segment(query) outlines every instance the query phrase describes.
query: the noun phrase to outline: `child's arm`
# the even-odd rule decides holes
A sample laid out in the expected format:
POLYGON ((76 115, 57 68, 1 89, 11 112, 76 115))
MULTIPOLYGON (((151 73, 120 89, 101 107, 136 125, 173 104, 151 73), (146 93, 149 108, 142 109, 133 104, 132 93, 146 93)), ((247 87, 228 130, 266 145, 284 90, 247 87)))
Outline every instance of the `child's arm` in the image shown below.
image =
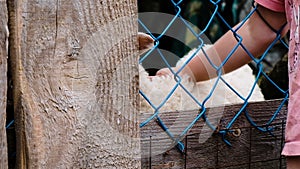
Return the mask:
MULTIPOLYGON (((273 32, 260 17, 255 11, 254 13, 246 22, 237 32, 243 39, 242 43, 252 54, 252 55, 256 57, 260 56, 276 37, 276 33, 273 32)), ((209 64, 208 60, 204 57, 201 51, 200 54, 194 57, 183 70, 182 73, 186 73, 190 75, 196 81, 200 81, 207 80, 216 76, 216 70, 209 64)), ((224 60, 234 47, 238 43, 234 36, 232 32, 229 31, 224 35, 210 48, 206 52, 208 56, 213 62, 215 65, 219 66, 223 60, 224 60)), ((224 72, 227 73, 232 71, 251 61, 251 59, 248 55, 242 48, 243 47, 239 47, 230 58, 223 68, 224 72)), ((259 6, 258 9, 261 14, 264 18, 274 29, 279 30, 286 22, 286 18, 284 13, 275 12, 263 7, 264 6, 259 6)), ((171 74, 168 68, 165 68, 158 71, 157 74, 158 76, 163 75, 167 75, 171 74)), ((286 34, 287 30, 286 28, 282 31, 282 35, 286 34)), ((176 67, 173 69, 178 70, 176 67)))

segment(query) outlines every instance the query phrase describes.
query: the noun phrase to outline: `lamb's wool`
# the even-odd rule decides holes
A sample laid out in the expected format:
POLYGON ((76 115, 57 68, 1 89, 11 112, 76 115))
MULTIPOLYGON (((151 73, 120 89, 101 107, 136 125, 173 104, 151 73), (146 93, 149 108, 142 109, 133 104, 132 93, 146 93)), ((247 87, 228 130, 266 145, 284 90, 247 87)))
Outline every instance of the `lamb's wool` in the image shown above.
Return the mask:
MULTIPOLYGON (((243 103, 244 101, 235 93, 219 79, 217 86, 213 92, 212 96, 209 96, 213 87, 217 80, 217 78, 210 80, 202 82, 195 83, 192 79, 186 76, 182 78, 181 82, 182 86, 184 86, 186 90, 185 92, 180 85, 178 86, 175 91, 167 101, 161 108, 160 111, 189 110, 200 108, 196 101, 186 92, 187 91, 201 104, 205 102, 205 107, 213 107, 225 105, 230 104, 243 103)), ((160 105, 169 94, 174 87, 175 87, 177 82, 174 79, 174 77, 168 76, 155 76, 151 78, 148 77, 148 74, 140 64, 139 68, 140 78, 140 89, 145 95, 156 107, 160 105)), ((250 91, 255 83, 255 78, 250 67, 246 65, 232 72, 222 76, 225 80, 234 90, 238 92, 241 96, 246 97, 250 94, 250 91)), ((256 85, 252 94, 248 101, 260 101, 265 100, 261 92, 259 87, 256 85)), ((153 109, 146 100, 142 98, 141 108, 141 112, 149 112, 153 111, 153 109)), ((188 59, 196 51, 194 49, 177 62, 177 66, 182 66, 186 59, 188 59)))

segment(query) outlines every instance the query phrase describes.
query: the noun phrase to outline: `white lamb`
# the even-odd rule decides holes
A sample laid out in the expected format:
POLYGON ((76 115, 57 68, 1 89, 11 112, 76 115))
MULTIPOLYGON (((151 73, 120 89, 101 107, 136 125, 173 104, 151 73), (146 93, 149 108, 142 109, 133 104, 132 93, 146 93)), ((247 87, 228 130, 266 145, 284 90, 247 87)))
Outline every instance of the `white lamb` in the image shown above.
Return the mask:
MULTIPOLYGON (((229 104, 244 103, 242 99, 220 80, 219 80, 216 88, 211 96, 209 96, 213 87, 217 80, 217 78, 210 80, 196 83, 185 75, 182 79, 181 84, 186 88, 186 92, 181 86, 177 87, 175 91, 163 106, 158 110, 161 112, 165 111, 184 110, 190 110, 197 109, 201 107, 191 96, 186 93, 190 92, 198 102, 202 104, 207 99, 205 103, 205 107, 215 107, 229 104)), ((152 103, 156 107, 160 105, 176 85, 177 82, 170 76, 156 76, 149 78, 148 74, 140 64, 139 68, 140 84, 140 89, 144 94, 152 103)), ((247 65, 246 65, 232 72, 222 76, 225 80, 236 91, 243 97, 246 98, 250 93, 250 91, 255 83, 255 77, 253 76, 251 68, 247 65)), ((139 33, 140 50, 144 50, 143 52, 153 46, 153 41, 151 37, 143 33, 139 33)), ((259 87, 256 84, 254 90, 248 101, 263 101, 264 98, 259 87)), ((141 112, 153 112, 153 109, 146 100, 142 97, 141 112)), ((194 49, 181 59, 178 62, 176 66, 181 66, 184 64, 185 60, 192 56, 196 49, 194 49)))

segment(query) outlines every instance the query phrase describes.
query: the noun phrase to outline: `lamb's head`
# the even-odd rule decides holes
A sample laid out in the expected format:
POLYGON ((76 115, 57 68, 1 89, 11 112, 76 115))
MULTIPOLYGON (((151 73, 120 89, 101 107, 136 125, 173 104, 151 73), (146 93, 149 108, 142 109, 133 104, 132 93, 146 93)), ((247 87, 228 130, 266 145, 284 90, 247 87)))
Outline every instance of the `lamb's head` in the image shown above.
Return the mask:
MULTIPOLYGON (((172 90, 176 86, 177 82, 173 76, 153 76, 150 78, 145 70, 142 65, 139 65, 140 89, 146 96, 155 106, 159 106, 172 90)), ((188 96, 184 90, 179 86, 172 95, 172 96, 162 108, 161 110, 167 111, 168 110, 181 110, 185 109, 190 102, 187 101, 188 96)), ((140 54, 145 52, 154 46, 154 40, 148 35, 143 33, 139 33, 138 35, 140 54)), ((195 82, 190 80, 190 78, 186 76, 181 77, 181 81, 182 87, 183 85, 187 91, 192 91, 195 85, 195 82)), ((141 111, 147 112, 152 111, 152 109, 146 101, 145 99, 142 99, 141 107, 141 111)))

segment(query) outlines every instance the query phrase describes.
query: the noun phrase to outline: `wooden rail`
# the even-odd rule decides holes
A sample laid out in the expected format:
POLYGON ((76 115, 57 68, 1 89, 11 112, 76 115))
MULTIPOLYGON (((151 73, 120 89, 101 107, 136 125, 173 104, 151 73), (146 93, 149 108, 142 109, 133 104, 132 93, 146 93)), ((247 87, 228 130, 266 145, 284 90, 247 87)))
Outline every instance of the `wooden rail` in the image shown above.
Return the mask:
MULTIPOLYGON (((176 169, 183 168, 198 168, 206 169, 211 168, 234 169, 248 168, 259 169, 264 169, 285 168, 285 159, 281 156, 281 152, 284 142, 284 135, 285 119, 287 111, 286 106, 284 106, 277 117, 270 126, 274 128, 273 134, 261 132, 251 125, 247 120, 243 114, 237 119, 232 128, 236 130, 235 134, 229 134, 225 137, 233 145, 231 147, 224 143, 221 136, 208 129, 202 119, 197 122, 184 138, 182 141, 185 145, 185 149, 184 153, 179 152, 174 143, 157 124, 153 121, 141 129, 142 139, 142 168, 153 168, 157 169, 168 168, 176 169)), ((263 125, 269 120, 280 104, 282 100, 274 100, 272 101, 250 103, 247 108, 249 114, 258 125, 263 125)), ((163 113, 160 117, 173 133, 180 133, 188 123, 186 119, 190 120, 189 116, 193 116, 197 114, 197 110, 190 111, 163 113)), ((229 106, 208 109, 207 115, 210 117, 210 121, 214 121, 215 118, 218 121, 219 129, 224 129, 226 125, 232 119, 235 114, 241 107, 241 105, 233 105, 229 106), (222 116, 221 119, 216 112, 221 112, 222 116), (214 113, 217 115, 209 116, 209 113, 214 113)), ((150 115, 144 114, 142 120, 150 115)))

